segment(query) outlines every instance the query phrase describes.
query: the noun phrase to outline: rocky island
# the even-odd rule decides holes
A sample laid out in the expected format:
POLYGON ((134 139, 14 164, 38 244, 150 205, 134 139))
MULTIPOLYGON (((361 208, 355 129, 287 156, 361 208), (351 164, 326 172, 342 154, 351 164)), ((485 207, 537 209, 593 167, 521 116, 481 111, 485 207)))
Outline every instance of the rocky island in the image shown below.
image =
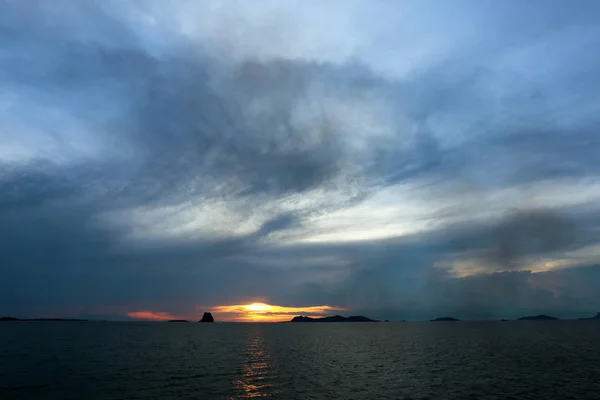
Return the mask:
POLYGON ((559 320, 558 318, 546 315, 538 315, 534 316, 525 316, 517 319, 520 320, 527 320, 542 321, 555 320, 559 320))
POLYGON ((202 317, 200 321, 198 322, 202 322, 213 323, 214 321, 214 319, 211 313, 209 312, 205 312, 202 317))
POLYGON ((314 318, 306 316, 297 316, 293 318, 290 322, 380 322, 363 316, 355 316, 345 317, 338 315, 334 315, 336 316, 318 318, 314 318))
POLYGON ((189 322, 188 320, 182 319, 175 319, 171 320, 168 320, 168 322, 189 322))
POLYGON ((429 320, 432 322, 457 322, 461 320, 451 317, 440 317, 435 319, 429 320))

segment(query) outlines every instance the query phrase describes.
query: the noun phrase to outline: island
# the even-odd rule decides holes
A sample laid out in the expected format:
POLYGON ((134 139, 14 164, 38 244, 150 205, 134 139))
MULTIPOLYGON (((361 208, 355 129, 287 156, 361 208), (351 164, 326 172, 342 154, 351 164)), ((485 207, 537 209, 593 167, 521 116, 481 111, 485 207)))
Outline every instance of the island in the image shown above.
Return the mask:
POLYGON ((171 320, 168 320, 168 322, 189 322, 188 320, 182 319, 175 319, 171 320))
POLYGON ((595 316, 587 318, 579 318, 579 320, 596 320, 600 321, 600 312, 598 312, 595 316))
POLYGON ((200 321, 198 322, 209 323, 213 323, 214 321, 214 319, 211 313, 209 312, 205 312, 202 317, 200 321))
POLYGON ((26 319, 23 321, 42 321, 61 322, 86 322, 89 320, 85 319, 81 319, 63 318, 36 318, 32 319, 26 319))
POLYGON ((440 317, 435 319, 429 320, 432 322, 457 322, 461 320, 451 317, 440 317))
POLYGON ((348 322, 380 322, 363 316, 355 316, 345 317, 338 315, 333 316, 318 318, 314 318, 306 316, 297 316, 293 318, 290 322, 348 322))
POLYGON ((86 319, 77 319, 55 318, 41 318, 23 319, 12 317, 2 317, 1 316, 0 321, 40 321, 61 322, 82 322, 89 321, 86 319))
POLYGON ((520 320, 525 320, 544 321, 555 320, 559 320, 558 318, 546 315, 538 315, 534 316, 525 316, 517 319, 520 320))

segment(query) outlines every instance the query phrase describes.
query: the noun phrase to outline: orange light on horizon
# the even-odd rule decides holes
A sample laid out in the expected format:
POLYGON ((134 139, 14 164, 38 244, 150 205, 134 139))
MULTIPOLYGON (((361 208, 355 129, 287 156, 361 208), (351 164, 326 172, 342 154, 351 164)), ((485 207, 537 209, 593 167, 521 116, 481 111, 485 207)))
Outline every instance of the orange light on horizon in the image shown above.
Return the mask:
POLYGON ((136 312, 128 312, 126 315, 131 318, 146 320, 160 321, 164 321, 178 319, 183 319, 173 315, 166 312, 142 311, 138 311, 136 312))
POLYGON ((345 311, 346 309, 339 307, 330 306, 290 307, 280 306, 263 303, 252 303, 239 305, 219 306, 213 307, 211 311, 217 320, 232 322, 283 322, 291 320, 294 316, 303 315, 314 317, 318 317, 323 316, 328 313, 339 311, 345 311))

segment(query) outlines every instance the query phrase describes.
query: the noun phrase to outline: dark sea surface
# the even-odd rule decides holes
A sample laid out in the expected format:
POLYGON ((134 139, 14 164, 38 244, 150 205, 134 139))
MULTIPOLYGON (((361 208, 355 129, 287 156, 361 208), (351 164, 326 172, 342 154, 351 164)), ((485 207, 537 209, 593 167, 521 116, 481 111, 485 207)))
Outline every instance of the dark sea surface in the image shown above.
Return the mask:
POLYGON ((290 399, 600 399, 600 321, 520 321, 511 322, 361 323, 273 324, 118 322, 0 322, 0 399, 240 399, 255 398, 290 399))

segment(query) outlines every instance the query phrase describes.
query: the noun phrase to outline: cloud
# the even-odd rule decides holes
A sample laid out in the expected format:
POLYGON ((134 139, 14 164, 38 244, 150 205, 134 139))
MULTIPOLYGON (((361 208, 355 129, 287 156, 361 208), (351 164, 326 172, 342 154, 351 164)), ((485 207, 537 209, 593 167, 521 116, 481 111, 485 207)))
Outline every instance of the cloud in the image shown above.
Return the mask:
POLYGON ((508 1, 501 4, 459 2, 451 7, 430 1, 396 3, 267 1, 258 6, 252 2, 76 2, 65 0, 48 7, 44 2, 5 2, 0 20, 0 273, 0 313, 31 315, 42 308, 87 313, 160 310, 173 315, 193 315, 197 307, 247 303, 257 298, 287 307, 326 304, 383 315, 426 317, 444 304, 464 314, 483 315, 552 306, 573 314, 596 299, 587 286, 596 283, 598 172, 597 114, 600 58, 584 49, 594 47, 600 36, 594 17, 599 9, 592 3, 549 2, 543 10, 508 1), (478 300, 487 290, 492 299, 478 300))

